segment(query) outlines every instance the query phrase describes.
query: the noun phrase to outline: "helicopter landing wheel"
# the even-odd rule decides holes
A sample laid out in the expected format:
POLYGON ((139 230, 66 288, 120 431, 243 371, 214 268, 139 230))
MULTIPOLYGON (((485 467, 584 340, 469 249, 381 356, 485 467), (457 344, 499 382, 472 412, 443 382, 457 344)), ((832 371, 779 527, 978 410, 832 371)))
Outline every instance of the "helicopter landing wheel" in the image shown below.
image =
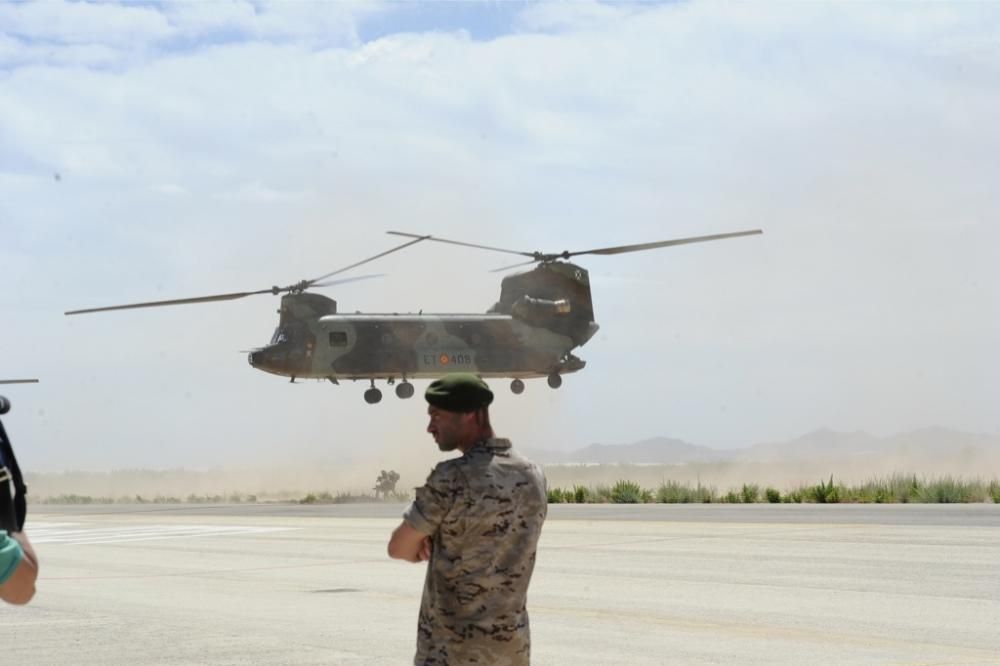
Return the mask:
POLYGON ((377 388, 373 387, 368 389, 364 392, 364 398, 366 403, 371 404, 375 404, 381 401, 382 397, 382 392, 377 388))
POLYGON ((553 373, 548 376, 547 381, 548 385, 552 388, 555 389, 559 388, 562 384, 562 380, 561 376, 557 373, 553 373))
POLYGON ((511 391, 516 395, 523 393, 525 386, 523 381, 519 379, 515 379, 511 382, 510 387, 511 391))
POLYGON ((395 387, 395 392, 398 398, 403 399, 407 399, 412 397, 414 393, 414 386, 408 382, 404 380, 395 387))

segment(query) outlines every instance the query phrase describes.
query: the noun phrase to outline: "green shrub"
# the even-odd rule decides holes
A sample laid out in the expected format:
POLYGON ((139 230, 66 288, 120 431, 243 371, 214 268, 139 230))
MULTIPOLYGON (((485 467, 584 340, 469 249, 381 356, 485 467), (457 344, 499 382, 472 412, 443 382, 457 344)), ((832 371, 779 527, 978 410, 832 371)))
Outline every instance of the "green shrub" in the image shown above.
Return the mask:
POLYGON ((643 490, 637 483, 631 481, 621 480, 615 484, 611 490, 611 501, 614 503, 643 503, 646 499, 648 492, 643 490))
POLYGON ((915 474, 909 477, 898 477, 894 476, 891 482, 893 489, 893 495, 901 503, 908 503, 912 501, 920 501, 919 497, 921 490, 921 485, 917 479, 915 474))
POLYGON ((179 498, 171 496, 165 496, 157 495, 152 501, 153 503, 158 504, 172 504, 181 503, 181 500, 179 498))
POLYGON ((591 501, 597 503, 608 503, 612 502, 612 490, 609 486, 601 484, 594 487, 593 489, 591 501))
POLYGON ((56 496, 45 497, 37 501, 43 504, 112 504, 116 501, 110 497, 96 497, 79 495, 75 494, 63 494, 56 496))
POLYGON ((897 501, 897 498, 893 491, 892 480, 888 482, 876 479, 864 483, 860 486, 850 489, 849 496, 844 498, 851 501, 865 503, 892 503, 897 501))
POLYGON ((965 503, 982 501, 987 495, 986 490, 979 481, 973 481, 965 482, 949 476, 925 484, 919 491, 919 501, 930 503, 965 503))
POLYGON ((866 503, 907 503, 913 501, 919 501, 920 484, 916 477, 896 474, 887 479, 870 479, 859 486, 848 488, 841 487, 841 501, 848 501, 866 503))
MULTIPOLYGON (((918 480, 916 476, 896 474, 886 479, 874 478, 854 487, 835 483, 833 477, 814 486, 804 486, 784 492, 768 485, 761 494, 760 485, 744 484, 719 496, 714 488, 698 484, 694 487, 674 481, 663 481, 655 491, 644 489, 634 481, 620 480, 612 486, 602 485, 591 487, 576 485, 571 489, 552 488, 548 492, 548 502, 553 503, 704 503, 720 502, 736 504, 765 501, 769 503, 847 503, 851 502, 866 503, 925 502, 942 503, 991 501, 1000 504, 1000 480, 993 480, 988 483, 980 480, 967 481, 946 477, 934 481, 918 480)), ((373 501, 372 497, 339 494, 334 498, 327 492, 307 495, 301 503, 373 501)), ((103 500, 74 496, 64 496, 44 501, 84 503, 103 500)), ((227 499, 219 496, 191 497, 187 501, 223 502, 227 499)), ((152 501, 179 501, 174 498, 157 498, 152 501)), ((409 499, 401 494, 397 501, 409 499)), ((247 501, 255 501, 255 496, 248 496, 247 501)), ((119 501, 134 501, 128 497, 119 501)), ((230 496, 229 501, 240 501, 230 496)))
POLYGON ((804 491, 800 488, 791 491, 787 493, 781 498, 784 503, 802 503, 804 500, 804 491))
POLYGON ((840 502, 840 494, 838 489, 834 484, 832 474, 829 483, 825 483, 821 480, 820 484, 807 488, 804 494, 805 498, 817 503, 836 503, 840 502))
POLYGON ((565 497, 562 489, 558 488, 551 488, 547 492, 548 503, 553 504, 564 503, 565 497))
POLYGON ((656 501, 660 503, 689 503, 701 501, 697 491, 675 481, 662 482, 656 493, 656 501))

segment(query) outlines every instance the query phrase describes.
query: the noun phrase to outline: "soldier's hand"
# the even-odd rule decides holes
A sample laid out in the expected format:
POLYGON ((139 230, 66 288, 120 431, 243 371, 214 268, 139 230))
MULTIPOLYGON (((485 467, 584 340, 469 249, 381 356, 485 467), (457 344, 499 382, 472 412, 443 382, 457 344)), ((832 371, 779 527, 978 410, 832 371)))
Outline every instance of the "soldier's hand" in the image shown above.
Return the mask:
POLYGON ((27 536, 27 534, 23 532, 12 532, 9 533, 12 538, 19 542, 22 548, 23 553, 26 560, 30 561, 31 565, 36 569, 38 568, 38 559, 33 547, 27 536))
POLYGON ((419 561, 425 561, 429 560, 431 553, 431 541, 430 537, 424 537, 421 541, 417 556, 419 561))

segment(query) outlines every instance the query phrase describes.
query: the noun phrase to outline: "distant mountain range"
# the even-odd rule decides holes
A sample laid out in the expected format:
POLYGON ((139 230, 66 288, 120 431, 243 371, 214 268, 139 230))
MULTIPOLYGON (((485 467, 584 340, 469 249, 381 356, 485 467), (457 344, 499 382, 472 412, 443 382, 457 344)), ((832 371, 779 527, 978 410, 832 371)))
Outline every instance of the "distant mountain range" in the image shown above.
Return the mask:
POLYGON ((691 444, 682 440, 663 437, 657 437, 629 444, 614 445, 592 444, 586 447, 567 452, 540 451, 527 453, 531 459, 544 464, 563 463, 585 463, 604 464, 627 463, 649 463, 676 464, 698 462, 712 462, 725 459, 729 452, 718 450, 703 446, 691 444))
POLYGON ((787 441, 759 443, 743 449, 717 449, 666 437, 656 437, 629 444, 610 445, 594 444, 568 452, 527 450, 525 455, 542 464, 679 464, 721 462, 753 462, 837 459, 880 455, 937 457, 942 456, 1000 455, 1000 435, 963 432, 940 427, 930 427, 886 437, 877 437, 861 431, 839 432, 826 428, 817 430, 787 441))

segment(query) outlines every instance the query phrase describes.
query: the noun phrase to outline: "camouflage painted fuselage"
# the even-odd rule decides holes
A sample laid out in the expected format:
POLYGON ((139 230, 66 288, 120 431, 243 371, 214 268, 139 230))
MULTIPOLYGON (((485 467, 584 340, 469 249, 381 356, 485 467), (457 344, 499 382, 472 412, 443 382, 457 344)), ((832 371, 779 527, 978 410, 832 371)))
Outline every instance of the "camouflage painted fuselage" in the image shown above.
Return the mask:
POLYGON ((569 352, 585 342, 596 332, 586 271, 567 263, 560 263, 557 270, 547 266, 505 278, 500 301, 486 314, 337 314, 336 301, 315 293, 288 294, 282 298, 281 319, 270 345, 251 351, 249 361, 253 367, 275 374, 298 378, 359 379, 391 379, 434 378, 450 372, 474 372, 485 377, 527 378, 574 372, 586 365, 569 352))
POLYGON ((534 377, 580 369, 561 365, 562 358, 574 345, 569 337, 528 325, 508 315, 458 315, 339 314, 324 316, 306 323, 295 334, 251 353, 249 362, 256 368, 283 376, 347 379, 418 378, 437 377, 452 371, 475 372, 487 377, 534 377))

